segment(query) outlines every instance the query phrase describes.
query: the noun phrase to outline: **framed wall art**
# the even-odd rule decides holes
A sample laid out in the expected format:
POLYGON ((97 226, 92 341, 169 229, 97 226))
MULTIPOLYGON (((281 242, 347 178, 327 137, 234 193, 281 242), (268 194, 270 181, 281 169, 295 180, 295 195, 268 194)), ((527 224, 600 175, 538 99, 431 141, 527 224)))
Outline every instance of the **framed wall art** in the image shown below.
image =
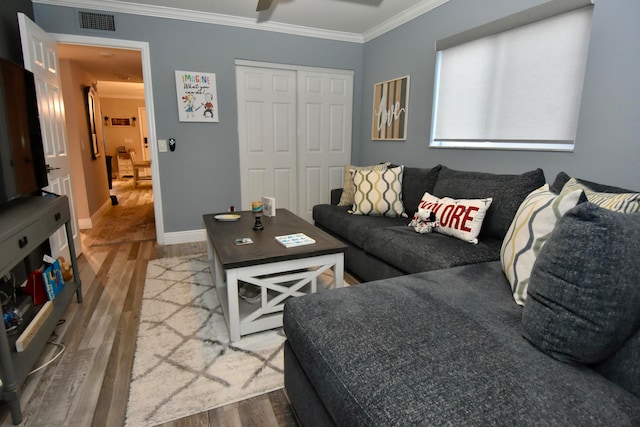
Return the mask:
POLYGON ((409 86, 410 76, 406 76, 374 84, 372 128, 372 140, 406 140, 409 96, 409 86))
POLYGON ((179 121, 184 122, 219 122, 217 97, 216 82, 216 77, 214 73, 183 71, 175 71, 177 97, 179 121))
POLYGON ((97 129, 96 124, 96 101, 95 99, 96 93, 92 87, 84 87, 86 107, 87 119, 88 126, 89 132, 89 138, 91 142, 91 151, 92 159, 97 159, 100 155, 98 143, 97 129))
POLYGON ((131 126, 131 122, 129 118, 111 118, 111 126, 131 126))

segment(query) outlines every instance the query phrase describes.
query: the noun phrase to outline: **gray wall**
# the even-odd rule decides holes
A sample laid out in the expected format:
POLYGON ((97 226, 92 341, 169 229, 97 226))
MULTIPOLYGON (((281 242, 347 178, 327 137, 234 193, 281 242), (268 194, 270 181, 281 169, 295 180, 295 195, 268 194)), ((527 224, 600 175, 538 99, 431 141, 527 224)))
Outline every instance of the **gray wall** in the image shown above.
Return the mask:
MULTIPOLYGON (((76 9, 35 3, 34 10, 36 21, 46 31, 54 33, 78 34, 149 42, 157 135, 159 139, 177 138, 176 152, 159 153, 159 163, 165 232, 173 232, 203 229, 202 214, 227 210, 230 205, 240 206, 240 185, 234 59, 244 59, 280 63, 355 70, 355 100, 361 97, 363 48, 361 44, 325 40, 223 26, 116 13, 116 33, 81 32, 76 25, 76 9), (178 118, 174 70, 216 72, 220 123, 180 123, 178 118)), ((356 124, 362 120, 361 109, 357 101, 353 117, 356 124)), ((360 139, 359 127, 353 131, 355 146, 360 139)))
MULTIPOLYGON (((33 19, 33 11, 31 0, 12 0, 10 1, 2 1, 2 7, 0 7, 0 57, 10 60, 18 64, 23 65, 23 61, 19 29, 17 18, 17 13, 21 12, 33 19)), ((12 269, 16 283, 23 283, 27 278, 29 273, 40 266, 43 255, 51 253, 48 240, 30 254, 24 262, 12 269)))
POLYGON ((585 81, 575 149, 574 153, 530 152, 449 149, 433 149, 428 147, 431 122, 435 59, 434 44, 436 40, 539 4, 547 0, 486 0, 480 1, 452 0, 444 5, 366 44, 365 51, 362 136, 359 159, 363 165, 387 160, 400 164, 429 167, 440 163, 456 169, 508 173, 525 171, 539 167, 543 168, 548 181, 552 181, 560 170, 564 170, 571 175, 609 184, 640 190, 640 80, 640 0, 596 0, 585 81), (383 142, 370 140, 372 92, 374 83, 405 75, 411 75, 408 123, 408 137, 406 142, 383 142))
POLYGON ((33 19, 33 9, 31 0, 4 0, 0 9, 0 57, 5 58, 22 65, 23 61, 18 23, 17 18, 17 13, 21 12, 33 19))
MULTIPOLYGON (((355 70, 353 152, 353 164, 369 164, 387 160, 412 166, 431 166, 441 163, 453 168, 504 173, 515 173, 541 167, 550 182, 561 169, 575 176, 639 190, 640 122, 637 115, 640 110, 640 56, 638 52, 640 4, 637 0, 600 0, 596 6, 575 153, 561 153, 440 149, 429 149, 428 143, 431 121, 435 53, 433 47, 436 40, 538 4, 545 0, 486 0, 480 1, 452 0, 445 5, 363 45, 174 20, 116 14, 117 38, 150 42, 157 138, 175 137, 179 143, 176 152, 158 154, 166 232, 202 229, 202 213, 222 211, 232 204, 240 205, 237 138, 234 59, 245 59, 355 70), (373 84, 408 74, 411 78, 408 138, 406 142, 373 142, 370 138, 373 84), (177 119, 174 73, 175 69, 215 72, 217 77, 220 124, 179 123, 177 119)), ((49 32, 108 36, 76 29, 75 9, 39 4, 34 4, 35 21, 49 32)))

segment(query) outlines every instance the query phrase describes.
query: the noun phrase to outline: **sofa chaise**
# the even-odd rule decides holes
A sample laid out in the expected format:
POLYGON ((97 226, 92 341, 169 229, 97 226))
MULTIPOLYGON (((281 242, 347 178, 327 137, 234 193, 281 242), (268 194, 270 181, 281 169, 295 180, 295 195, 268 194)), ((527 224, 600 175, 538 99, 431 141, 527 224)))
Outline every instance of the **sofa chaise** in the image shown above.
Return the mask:
MULTIPOLYGON (((503 270, 500 246, 493 260, 388 278, 289 300, 284 309, 285 353, 285 388, 293 408, 303 426, 561 425, 565 426, 640 426, 640 270, 636 263, 640 256, 640 214, 623 214, 605 209, 583 198, 563 215, 538 253, 532 269, 524 308, 515 302, 513 290, 503 270)), ((550 189, 560 193, 569 177, 561 172, 550 189)), ((623 189, 582 181, 598 192, 619 192, 623 189)), ((409 228, 408 232, 419 238, 454 238, 434 234, 420 235, 409 228)), ((392 265, 399 273, 407 270, 400 265, 392 265)))

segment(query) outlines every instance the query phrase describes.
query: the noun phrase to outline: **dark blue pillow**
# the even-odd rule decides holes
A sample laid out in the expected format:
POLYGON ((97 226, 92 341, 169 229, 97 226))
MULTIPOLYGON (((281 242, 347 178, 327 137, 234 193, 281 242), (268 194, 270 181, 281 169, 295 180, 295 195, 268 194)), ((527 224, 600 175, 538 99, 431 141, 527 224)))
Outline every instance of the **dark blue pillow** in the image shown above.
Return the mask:
POLYGON ((523 313, 523 328, 525 338, 544 352, 561 361, 590 364, 602 361, 617 351, 622 345, 640 326, 640 214, 625 214, 611 211, 590 203, 583 203, 570 210, 559 222, 539 254, 533 268, 529 284, 527 301, 523 313))

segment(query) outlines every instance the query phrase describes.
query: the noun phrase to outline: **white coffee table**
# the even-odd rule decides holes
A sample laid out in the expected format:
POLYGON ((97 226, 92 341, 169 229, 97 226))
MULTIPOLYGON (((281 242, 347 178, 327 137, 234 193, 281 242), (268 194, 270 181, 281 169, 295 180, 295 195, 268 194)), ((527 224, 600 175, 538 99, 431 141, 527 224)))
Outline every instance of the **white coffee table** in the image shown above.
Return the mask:
POLYGON ((234 222, 216 220, 213 214, 203 216, 207 232, 207 243, 211 273, 223 310, 229 331, 231 341, 238 341, 241 336, 282 326, 282 313, 285 301, 289 298, 316 292, 325 288, 343 288, 345 244, 285 209, 278 209, 275 217, 262 217, 264 230, 253 231, 254 219, 250 211, 239 212, 241 218, 234 222), (316 244, 287 249, 275 240, 275 236, 302 232, 315 240, 316 244), (237 293, 242 282, 257 286, 260 290, 260 301, 254 304, 242 300, 237 293), (328 270, 333 270, 333 283, 324 283, 319 277, 328 270), (250 237, 255 243, 246 245, 234 245, 235 239, 250 237))

